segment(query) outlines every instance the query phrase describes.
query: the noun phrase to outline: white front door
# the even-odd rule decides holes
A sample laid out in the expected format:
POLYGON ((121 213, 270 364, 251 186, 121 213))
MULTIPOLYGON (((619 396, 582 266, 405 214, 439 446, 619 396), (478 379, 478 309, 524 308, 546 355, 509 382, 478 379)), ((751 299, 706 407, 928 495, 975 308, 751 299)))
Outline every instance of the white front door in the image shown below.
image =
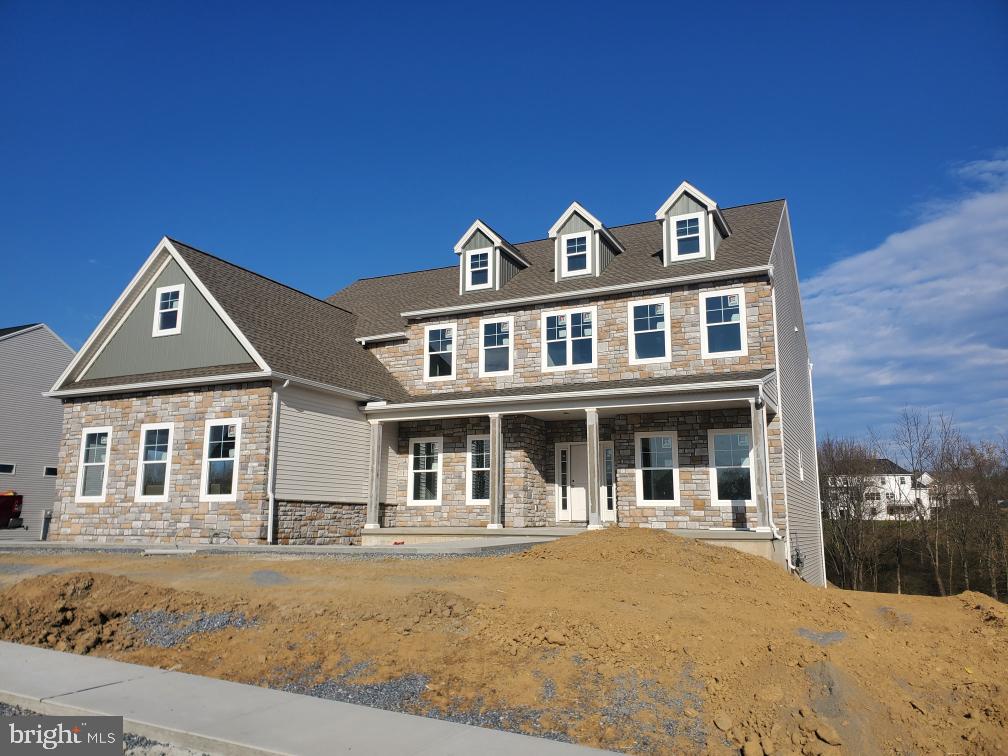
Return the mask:
POLYGON ((555 452, 556 488, 556 522, 587 522, 587 443, 572 443, 570 444, 557 444, 555 452))

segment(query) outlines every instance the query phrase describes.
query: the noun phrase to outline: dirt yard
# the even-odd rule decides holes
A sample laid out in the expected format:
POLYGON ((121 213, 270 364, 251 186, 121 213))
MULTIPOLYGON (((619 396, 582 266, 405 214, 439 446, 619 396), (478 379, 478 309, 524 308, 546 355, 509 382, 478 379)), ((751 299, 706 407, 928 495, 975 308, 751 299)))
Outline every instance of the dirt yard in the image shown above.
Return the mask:
POLYGON ((0 554, 0 638, 535 734, 633 753, 697 753, 1008 754, 1008 607, 974 592, 944 599, 812 589, 764 560, 658 532, 636 529, 609 529, 572 537, 507 556, 454 559, 286 559, 240 556, 141 557, 106 554, 0 554))

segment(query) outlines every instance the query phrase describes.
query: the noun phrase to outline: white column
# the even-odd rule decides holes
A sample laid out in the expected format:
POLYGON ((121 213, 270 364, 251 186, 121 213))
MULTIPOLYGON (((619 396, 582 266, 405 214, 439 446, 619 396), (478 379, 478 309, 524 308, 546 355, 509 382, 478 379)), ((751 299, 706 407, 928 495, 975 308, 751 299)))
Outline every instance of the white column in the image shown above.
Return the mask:
POLYGON ((489 417, 490 423, 490 521, 486 527, 494 529, 502 528, 504 487, 504 456, 501 417, 500 413, 491 413, 489 417))
POLYGON ((752 448, 750 473, 753 489, 754 500, 757 507, 757 518, 760 525, 770 527, 771 518, 768 501, 765 452, 765 405, 761 402, 757 408, 757 401, 750 398, 751 427, 752 431, 751 436, 752 448))
POLYGON ((599 469, 600 447, 597 409, 589 407, 586 411, 587 448, 588 457, 587 464, 588 477, 587 486, 588 516, 588 529, 596 529, 601 528, 600 506, 600 473, 599 469))
POLYGON ((380 529, 380 503, 382 491, 382 475, 385 459, 385 452, 382 439, 383 431, 381 420, 369 420, 370 426, 369 488, 365 529, 380 529))

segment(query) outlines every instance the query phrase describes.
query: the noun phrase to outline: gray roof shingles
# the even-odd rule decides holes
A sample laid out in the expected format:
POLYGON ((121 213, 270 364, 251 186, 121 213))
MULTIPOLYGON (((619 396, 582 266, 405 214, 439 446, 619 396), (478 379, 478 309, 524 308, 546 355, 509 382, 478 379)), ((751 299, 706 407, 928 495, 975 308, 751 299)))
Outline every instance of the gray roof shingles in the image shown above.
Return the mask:
MULTIPOLYGON (((554 280, 552 239, 514 244, 531 264, 519 272, 498 291, 490 290, 460 294, 458 290, 458 265, 448 267, 359 280, 329 297, 327 301, 350 310, 358 316, 356 337, 371 336, 402 331, 407 326, 401 312, 484 303, 585 289, 585 279, 554 280)), ((709 273, 767 265, 785 204, 783 199, 722 210, 733 233, 719 245, 714 259, 677 262, 674 267, 664 267, 659 254, 662 246, 660 225, 656 220, 609 228, 610 232, 624 245, 626 251, 616 256, 600 276, 592 280, 591 286, 628 285, 677 276, 709 273)))

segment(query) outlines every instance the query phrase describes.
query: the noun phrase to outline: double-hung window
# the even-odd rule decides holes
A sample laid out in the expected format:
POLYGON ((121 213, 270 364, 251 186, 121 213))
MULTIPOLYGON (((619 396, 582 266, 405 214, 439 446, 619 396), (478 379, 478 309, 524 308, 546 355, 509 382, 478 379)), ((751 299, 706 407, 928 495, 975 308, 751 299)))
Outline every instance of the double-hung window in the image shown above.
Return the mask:
POLYGON ((442 438, 418 438, 410 439, 410 473, 408 491, 409 503, 416 505, 440 505, 441 487, 441 472, 442 438))
POLYGON ((561 236, 562 275, 567 276, 591 274, 590 248, 588 231, 561 236))
POLYGON ((479 371, 480 376, 511 375, 513 358, 513 317, 509 317, 480 320, 480 338, 479 371))
POLYGON ((234 501, 237 497, 241 427, 242 421, 236 418, 207 420, 205 425, 204 450, 201 479, 201 498, 205 501, 234 501))
POLYGON ((635 446, 637 485, 637 506, 674 506, 678 498, 679 478, 677 440, 676 431, 660 431, 635 433, 635 446))
POLYGON ((596 307, 577 309, 542 313, 542 345, 543 363, 542 368, 544 372, 595 367, 596 341, 596 307))
POLYGON ((668 315, 670 303, 667 296, 662 298, 628 302, 628 311, 630 342, 630 364, 638 364, 666 361, 670 359, 671 348, 668 315))
POLYGON ((467 252, 468 266, 468 290, 475 290, 491 287, 490 274, 490 260, 491 248, 485 248, 467 252))
POLYGON ((135 495, 138 500, 163 501, 168 499, 174 423, 164 423, 162 424, 145 424, 141 426, 140 443, 136 491, 135 495))
POLYGON ((429 381, 454 379, 455 375, 455 324, 449 325, 434 325, 425 327, 425 368, 424 379, 429 381))
POLYGON ((699 305, 701 321, 701 348, 703 358, 710 358, 741 356, 747 354, 747 340, 745 318, 745 299, 744 288, 737 288, 705 292, 701 292, 699 305))
POLYGON ((752 497, 751 460, 751 433, 746 430, 731 429, 729 430, 709 430, 708 435, 708 446, 710 457, 710 481, 713 503, 722 506, 730 505, 734 502, 750 502, 752 497))
POLYGON ((670 219, 671 226, 670 230, 673 253, 670 259, 688 259, 706 256, 706 246, 704 238, 704 213, 696 213, 691 215, 675 216, 670 219))
POLYGON ((182 313, 184 297, 184 284, 158 288, 155 293, 155 308, 153 328, 153 337, 180 334, 182 327, 182 313))
POLYGON ((479 504, 488 503, 490 498, 490 437, 486 435, 470 435, 467 439, 468 452, 467 457, 467 502, 471 504, 479 504))
POLYGON ((111 427, 100 427, 98 428, 87 428, 83 430, 76 500, 80 502, 103 502, 106 493, 111 427))

